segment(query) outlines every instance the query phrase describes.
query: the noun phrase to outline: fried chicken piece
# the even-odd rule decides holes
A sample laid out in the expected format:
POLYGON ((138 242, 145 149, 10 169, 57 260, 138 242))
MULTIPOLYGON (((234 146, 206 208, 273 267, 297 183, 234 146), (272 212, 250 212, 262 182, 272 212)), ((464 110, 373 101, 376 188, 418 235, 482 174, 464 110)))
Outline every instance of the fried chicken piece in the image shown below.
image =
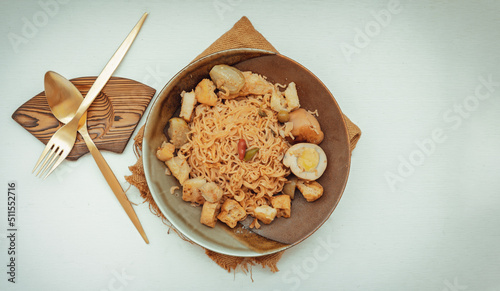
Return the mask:
POLYGON ((271 200, 272 207, 276 209, 277 211, 277 216, 279 217, 283 217, 287 218, 290 217, 291 213, 291 199, 289 195, 278 195, 272 197, 271 200))
POLYGON ((309 202, 312 202, 318 199, 322 196, 323 192, 323 187, 316 181, 310 181, 300 180, 300 178, 297 184, 297 187, 302 194, 305 199, 309 202))
POLYGON ((246 213, 243 207, 235 200, 231 199, 227 199, 222 205, 221 208, 221 212, 217 217, 219 220, 227 224, 229 227, 234 228, 236 225, 238 221, 242 220, 246 217, 246 213))
POLYGON ((186 122, 190 122, 192 117, 192 114, 194 110, 194 108, 197 102, 195 92, 193 89, 191 92, 187 92, 183 91, 181 94, 182 100, 181 111, 179 116, 183 118, 186 122))
POLYGON ((200 189, 205 183, 206 185, 206 181, 204 178, 200 177, 196 177, 196 178, 189 179, 184 182, 183 187, 183 194, 182 199, 185 201, 189 202, 193 202, 201 205, 205 203, 205 200, 201 193, 200 189))
POLYGON ((218 202, 214 203, 210 202, 205 202, 203 205, 200 220, 201 223, 213 228, 216 224, 217 220, 217 214, 219 213, 220 205, 218 202))
POLYGON ((254 213, 255 217, 265 224, 269 224, 273 221, 277 214, 277 210, 274 208, 268 205, 263 205, 259 206, 254 209, 254 213))
POLYGON ((174 156, 175 147, 173 144, 165 142, 163 142, 161 146, 157 149, 156 156, 159 160, 164 162, 170 159, 174 156))
POLYGON ((165 163, 175 178, 177 178, 180 184, 183 185, 185 181, 189 178, 189 174, 191 170, 191 168, 188 164, 188 163, 185 159, 178 156, 176 156, 166 161, 165 163))
POLYGON ((196 100, 200 103, 205 104, 211 106, 215 106, 218 98, 214 91, 215 91, 216 87, 214 83, 210 80, 208 79, 204 79, 196 86, 195 90, 195 94, 196 100))
POLYGON ((205 200, 211 202, 216 202, 220 200, 223 194, 222 190, 216 183, 212 182, 208 182, 201 186, 200 189, 202 195, 205 200))

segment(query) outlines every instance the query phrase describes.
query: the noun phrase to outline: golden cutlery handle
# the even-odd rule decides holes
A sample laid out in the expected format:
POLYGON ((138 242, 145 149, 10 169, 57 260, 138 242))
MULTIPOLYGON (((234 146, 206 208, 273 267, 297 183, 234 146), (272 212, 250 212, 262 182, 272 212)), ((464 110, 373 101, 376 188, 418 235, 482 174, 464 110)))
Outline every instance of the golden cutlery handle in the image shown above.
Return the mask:
POLYGON ((88 92, 78 109, 73 118, 69 123, 73 123, 78 122, 76 120, 80 120, 81 117, 86 111, 102 89, 106 84, 113 73, 116 69, 134 41, 140 30, 148 14, 149 13, 144 13, 140 20, 138 22, 108 62, 91 87, 88 92))
POLYGON ((121 205, 129 217, 132 222, 143 238, 149 245, 149 241, 141 224, 131 204, 121 186, 119 182, 111 169, 89 135, 86 128, 80 128, 79 130, 90 152, 94 158, 101 172, 121 205))

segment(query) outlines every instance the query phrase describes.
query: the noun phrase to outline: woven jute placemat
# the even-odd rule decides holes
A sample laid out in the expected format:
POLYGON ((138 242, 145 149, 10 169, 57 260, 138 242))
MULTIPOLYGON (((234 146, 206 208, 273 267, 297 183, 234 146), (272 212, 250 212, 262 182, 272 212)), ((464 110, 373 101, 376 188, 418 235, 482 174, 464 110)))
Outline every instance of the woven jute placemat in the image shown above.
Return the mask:
MULTIPOLYGON (((253 26, 247 17, 242 17, 236 24, 193 60, 194 61, 209 54, 223 50, 235 48, 254 48, 267 50, 277 52, 277 51, 253 26)), ((161 218, 166 225, 183 239, 188 242, 193 243, 174 228, 163 215, 153 199, 147 184, 143 167, 142 152, 142 145, 144 125, 134 138, 134 149, 138 159, 135 165, 128 167, 133 174, 125 177, 128 182, 139 190, 141 196, 149 206, 152 213, 161 218)), ((221 254, 205 249, 205 254, 221 267, 228 271, 237 270, 248 271, 254 265, 260 265, 264 268, 268 267, 273 273, 278 271, 277 264, 283 255, 284 251, 268 255, 256 257, 236 257, 221 254)), ((349 135, 351 152, 355 147, 361 135, 360 129, 344 115, 349 135)))

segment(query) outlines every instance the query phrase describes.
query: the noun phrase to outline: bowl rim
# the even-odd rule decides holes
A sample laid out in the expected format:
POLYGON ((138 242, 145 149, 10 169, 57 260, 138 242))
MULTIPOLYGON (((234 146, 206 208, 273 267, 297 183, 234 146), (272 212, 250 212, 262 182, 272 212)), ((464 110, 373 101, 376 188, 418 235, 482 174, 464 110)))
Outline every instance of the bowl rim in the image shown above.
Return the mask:
MULTIPOLYGON (((310 74, 319 82, 329 94, 338 110, 342 116, 342 122, 347 139, 347 146, 349 149, 349 135, 345 119, 342 111, 339 105, 333 95, 323 82, 313 73, 301 64, 294 60, 284 55, 277 52, 267 50, 252 48, 235 48, 218 51, 195 60, 184 67, 180 70, 165 84, 160 92, 155 96, 147 115, 146 121, 144 125, 143 146, 142 156, 151 155, 149 151, 148 143, 146 139, 148 135, 148 123, 159 100, 164 98, 173 83, 179 81, 178 78, 183 75, 183 72, 191 68, 195 67, 199 64, 218 55, 226 53, 261 53, 264 55, 277 55, 297 65, 310 74)), ((307 235, 292 244, 266 252, 260 252, 250 251, 241 253, 225 252, 223 247, 220 249, 215 249, 194 238, 187 234, 175 223, 175 219, 170 219, 170 216, 162 204, 157 202, 161 199, 153 188, 148 186, 153 199, 161 212, 172 226, 184 237, 203 248, 219 253, 227 255, 243 257, 255 257, 273 254, 290 248, 297 245, 315 233, 330 217, 336 208, 342 197, 346 187, 350 172, 351 160, 350 152, 347 156, 346 176, 341 188, 338 199, 324 220, 320 223, 307 235)), ((143 158, 144 170, 146 181, 148 185, 152 185, 151 176, 149 172, 150 166, 148 158, 143 158)))

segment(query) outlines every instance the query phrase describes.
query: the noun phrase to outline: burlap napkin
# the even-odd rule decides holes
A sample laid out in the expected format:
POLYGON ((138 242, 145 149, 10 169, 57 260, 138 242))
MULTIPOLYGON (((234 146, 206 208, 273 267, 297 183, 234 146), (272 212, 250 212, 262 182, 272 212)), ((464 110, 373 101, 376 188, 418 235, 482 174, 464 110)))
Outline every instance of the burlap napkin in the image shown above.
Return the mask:
MULTIPOLYGON (((257 31, 246 17, 242 17, 233 27, 233 28, 224 34, 198 56, 195 60, 212 53, 226 49, 237 48, 257 48, 277 52, 275 48, 257 31)), ((144 127, 143 125, 134 139, 134 148, 138 159, 135 165, 128 167, 133 174, 125 177, 128 182, 138 188, 142 198, 148 203, 152 213, 161 218, 166 225, 183 239, 188 242, 192 243, 189 239, 185 237, 170 224, 163 215, 154 201, 148 187, 144 172, 141 153, 144 127)), ((253 265, 259 264, 264 268, 268 266, 273 273, 278 271, 277 264, 281 257, 284 251, 269 255, 257 257, 246 258, 223 255, 209 250, 205 250, 207 256, 220 266, 228 271, 235 270, 240 270, 247 271, 253 265)), ((345 122, 346 122, 350 140, 350 147, 351 153, 360 137, 361 133, 360 129, 344 115, 345 122)))

